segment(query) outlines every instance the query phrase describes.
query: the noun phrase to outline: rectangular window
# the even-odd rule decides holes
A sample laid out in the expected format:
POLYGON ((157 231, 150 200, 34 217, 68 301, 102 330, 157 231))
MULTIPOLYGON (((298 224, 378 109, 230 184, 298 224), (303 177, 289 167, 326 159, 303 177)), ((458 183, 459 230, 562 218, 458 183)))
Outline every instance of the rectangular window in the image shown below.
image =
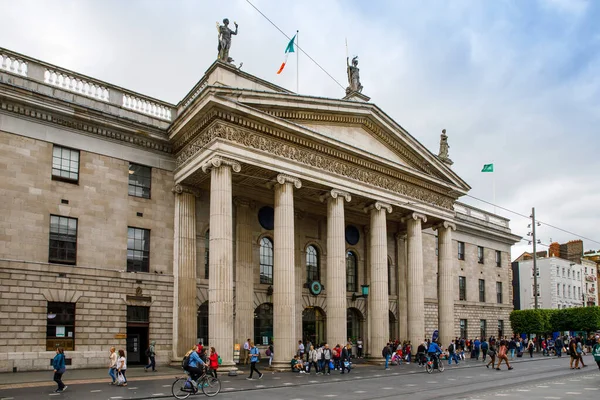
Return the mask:
POLYGON ((480 279, 479 282, 479 301, 481 302, 485 302, 485 280, 480 279))
POLYGON ((468 338, 467 331, 467 320, 465 319, 460 319, 460 334, 461 338, 468 338))
POLYGON ((560 268, 558 267, 556 268, 557 276, 558 278, 560 275, 560 268))
POLYGON ((498 304, 502 304, 503 300, 502 293, 502 282, 497 282, 496 286, 497 292, 497 302, 498 304))
POLYGON ((562 273, 563 279, 566 275, 565 274, 565 268, 562 269, 562 273))
POLYGON ((502 338, 504 335, 504 321, 502 320, 498 320, 498 338, 502 338))
POLYGON ((567 285, 563 284, 563 298, 567 297, 566 296, 566 286, 567 285))
POLYGON ((557 284, 557 297, 560 296, 560 284, 557 284))
POLYGON ((76 263, 77 237, 77 219, 73 218, 51 215, 50 220, 49 262, 56 263, 70 264, 75 265, 76 263))
POLYGON ((150 230, 132 227, 128 227, 127 258, 127 272, 149 272, 149 254, 150 230))
POLYGON ((580 280, 580 273, 578 270, 577 275, 577 280, 580 280))
POLYGON ((502 266, 502 262, 501 251, 495 251, 495 258, 497 268, 502 266))
POLYGON ((481 338, 485 338, 487 335, 486 330, 487 324, 486 320, 480 320, 480 336, 481 338))
POLYGON ((466 300, 466 277, 462 276, 459 276, 459 300, 466 300))
POLYGON ((150 308, 142 306, 127 306, 127 323, 149 323, 149 312, 150 308))
POLYGON ((47 309, 46 351, 55 351, 57 347, 63 347, 65 351, 74 351, 75 329, 75 303, 52 302, 48 302, 47 309))
POLYGON ((568 289, 568 298, 571 298, 571 287, 569 284, 568 289))
POLYGON ((458 259, 460 260, 464 260, 465 258, 465 243, 463 242, 458 242, 458 259))
POLYGON ((52 171, 52 179, 57 180, 74 183, 78 183, 79 165, 79 158, 80 154, 79 151, 55 145, 53 148, 52 171))
POLYGON ((578 299, 582 298, 581 297, 581 287, 577 287, 578 291, 578 299))
POLYGON ((150 198, 151 190, 151 167, 144 166, 132 163, 129 163, 129 179, 128 192, 130 196, 140 197, 145 198, 150 198))
POLYGON ((483 264, 484 264, 484 248, 481 246, 479 246, 477 247, 478 263, 483 264))

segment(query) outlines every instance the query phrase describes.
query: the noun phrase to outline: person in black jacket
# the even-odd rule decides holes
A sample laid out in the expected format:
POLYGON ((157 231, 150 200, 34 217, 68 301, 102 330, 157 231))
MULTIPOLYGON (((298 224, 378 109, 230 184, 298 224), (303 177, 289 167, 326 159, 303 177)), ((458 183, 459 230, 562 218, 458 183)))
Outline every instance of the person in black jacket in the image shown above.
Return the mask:
POLYGON ((425 343, 421 343, 418 347, 417 350, 417 354, 416 356, 418 361, 418 365, 421 366, 425 365, 426 361, 425 355, 427 351, 426 346, 425 348, 425 343))
POLYGON ((341 374, 345 374, 344 373, 346 369, 349 374, 350 370, 349 363, 350 363, 350 359, 351 345, 348 344, 347 346, 343 347, 342 351, 341 349, 340 362, 341 374), (348 364, 348 366, 346 366, 346 361, 348 364))

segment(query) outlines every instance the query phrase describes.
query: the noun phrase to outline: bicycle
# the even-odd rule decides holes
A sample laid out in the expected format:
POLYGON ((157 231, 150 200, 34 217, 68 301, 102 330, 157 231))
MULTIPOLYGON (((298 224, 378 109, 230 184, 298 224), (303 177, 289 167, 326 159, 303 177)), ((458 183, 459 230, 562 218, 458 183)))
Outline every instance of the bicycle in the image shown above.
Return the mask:
POLYGON ((437 355, 430 357, 428 355, 427 360, 425 367, 426 371, 430 374, 432 373, 434 369, 438 369, 439 372, 443 372, 444 370, 443 362, 441 361, 437 355), (437 364, 437 367, 434 365, 437 364))
POLYGON ((216 396, 221 390, 221 383, 218 378, 213 377, 212 375, 208 374, 209 369, 207 368, 205 372, 196 380, 197 388, 194 388, 189 372, 186 371, 186 377, 181 377, 176 379, 172 386, 172 393, 175 398, 180 399, 186 399, 191 395, 199 393, 201 388, 202 393, 207 396, 210 397, 216 396))

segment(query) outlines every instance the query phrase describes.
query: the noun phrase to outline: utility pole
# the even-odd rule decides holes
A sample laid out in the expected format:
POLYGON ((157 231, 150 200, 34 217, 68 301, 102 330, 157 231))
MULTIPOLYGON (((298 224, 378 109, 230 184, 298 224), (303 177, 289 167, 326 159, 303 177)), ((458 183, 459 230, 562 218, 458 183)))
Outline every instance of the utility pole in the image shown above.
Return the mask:
POLYGON ((533 246, 533 268, 534 288, 533 293, 534 291, 534 308, 538 310, 538 285, 537 280, 538 282, 537 276, 538 272, 537 267, 537 259, 536 246, 537 242, 536 235, 535 207, 532 207, 532 212, 531 216, 532 220, 532 224, 533 246))

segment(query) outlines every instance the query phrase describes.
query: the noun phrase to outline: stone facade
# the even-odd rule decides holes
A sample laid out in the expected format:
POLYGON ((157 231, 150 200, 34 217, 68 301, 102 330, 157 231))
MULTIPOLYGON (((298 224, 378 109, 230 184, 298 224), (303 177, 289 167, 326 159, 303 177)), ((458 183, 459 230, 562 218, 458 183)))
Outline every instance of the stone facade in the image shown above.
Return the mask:
POLYGON ((126 348, 130 362, 144 363, 144 345, 156 339, 159 365, 177 360, 198 339, 216 346, 226 366, 233 365, 233 344, 251 339, 276 341, 276 364, 285 369, 299 338, 344 342, 348 336, 363 337, 366 352, 376 359, 388 338, 421 341, 439 329, 444 341, 460 333, 459 321, 466 318, 468 336, 479 335, 479 320, 487 319, 487 335, 497 335, 497 323, 501 319, 508 334, 511 305, 509 249, 519 238, 510 232, 508 220, 457 202, 470 188, 461 178, 374 105, 355 101, 302 97, 219 62, 213 64, 195 88, 176 106, 63 70, 14 53, 14 62, 28 67, 0 72, 0 229, 0 332, 5 333, 0 342, 0 371, 46 369, 53 352, 47 350, 47 328, 52 318, 48 304, 65 303, 75 305, 74 348, 66 353, 74 368, 104 366, 109 347, 126 348), (50 215, 77 218, 75 266, 49 262, 50 215), (128 272, 128 227, 150 230, 148 272, 128 272), (52 178, 53 150, 57 145, 79 151, 78 180, 75 184, 52 178), (151 198, 129 196, 130 162, 151 168, 151 198), (240 102, 234 104, 220 95, 220 91, 238 91, 240 102), (466 276, 466 299, 459 300, 458 276, 466 276), (479 279, 485 279, 486 301, 479 301, 479 279), (496 282, 502 282, 502 303, 497 303, 496 282), (443 232, 444 256, 439 254, 437 237, 443 232), (464 243, 464 260, 458 260, 458 243, 464 243), (368 297, 360 297, 361 285, 370 285, 368 297), (479 263, 477 246, 484 248, 484 263, 479 263), (273 220, 259 214, 270 206, 273 220), (356 275, 347 273, 354 256, 356 275), (79 78, 90 90, 79 90, 79 78), (501 264, 496 266, 496 251, 501 253, 501 264), (351 291, 345 282, 355 281, 351 291))

